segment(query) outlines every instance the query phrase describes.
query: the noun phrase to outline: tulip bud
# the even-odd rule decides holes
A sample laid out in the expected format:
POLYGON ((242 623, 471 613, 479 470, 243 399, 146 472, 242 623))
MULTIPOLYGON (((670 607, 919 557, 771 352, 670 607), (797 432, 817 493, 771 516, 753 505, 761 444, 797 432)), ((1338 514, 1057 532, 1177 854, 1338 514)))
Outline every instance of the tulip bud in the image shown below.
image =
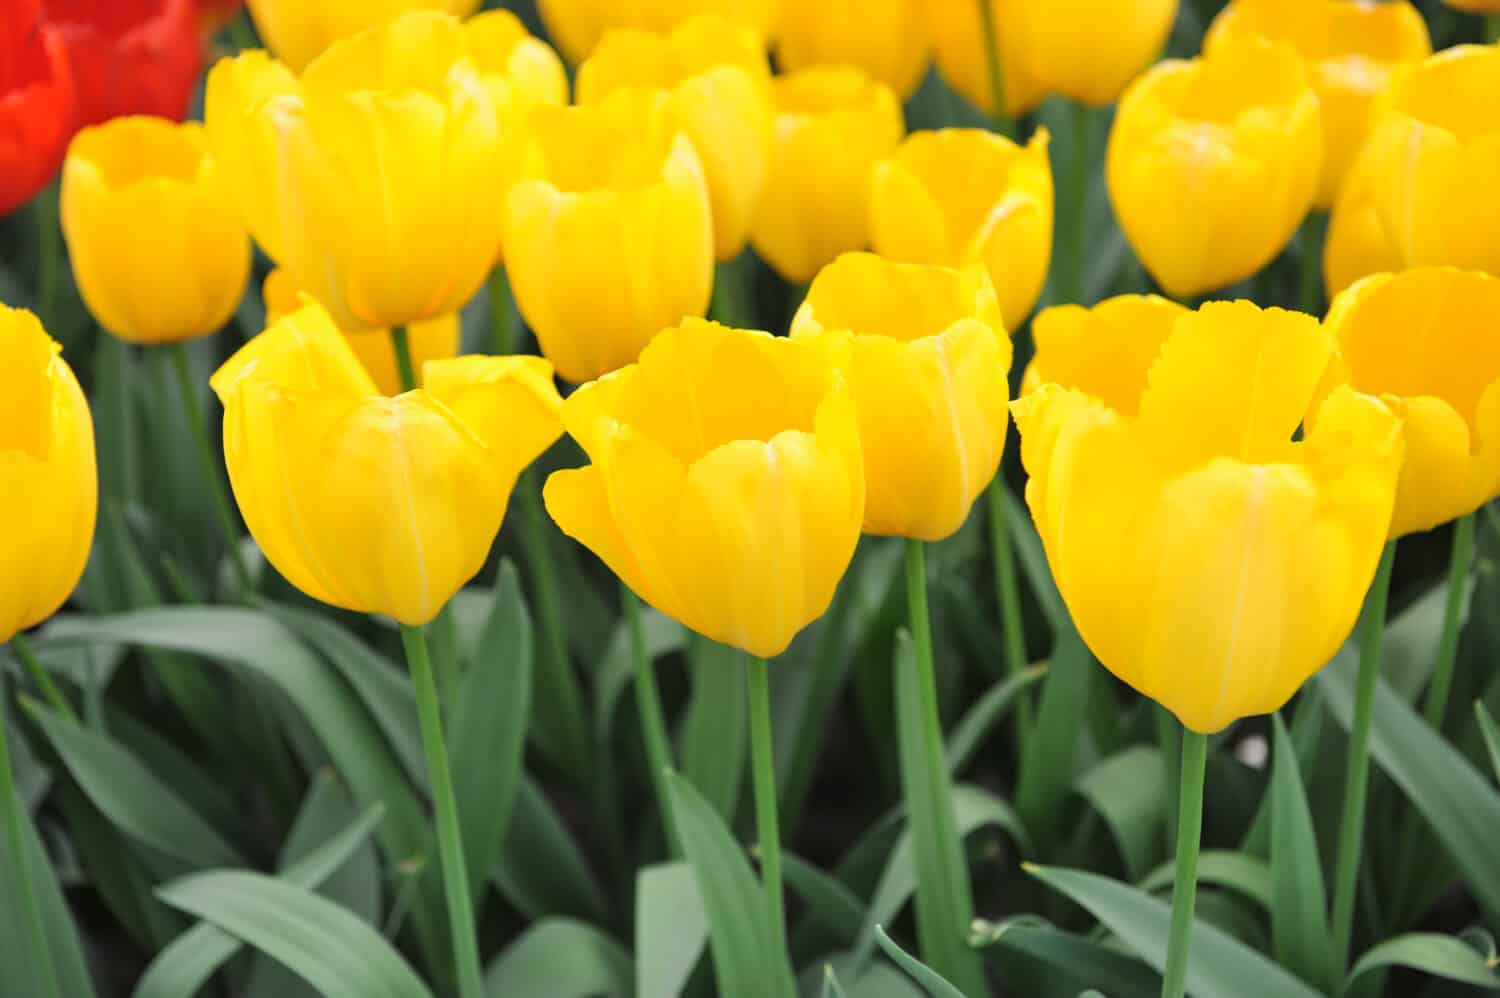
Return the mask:
POLYGON ((8 641, 18 632, 44 621, 68 599, 83 573, 93 537, 97 507, 97 472, 92 422, 87 401, 59 348, 31 313, 0 305, 0 488, 7 511, 0 537, 0 640, 8 641))
POLYGON ((818 67, 775 78, 771 89, 776 106, 775 143, 770 177, 752 225, 750 237, 754 250, 787 280, 803 284, 843 252, 863 249, 869 242, 869 186, 872 167, 897 147, 905 128, 901 107, 892 90, 852 67, 818 67))
POLYGON ((1106 167, 1107 187, 1123 232, 1148 271, 1168 293, 1180 299, 1206 293, 1252 276, 1275 257, 1295 232, 1311 206, 1319 182, 1322 160, 1322 134, 1318 101, 1299 56, 1289 45, 1250 38, 1228 40, 1200 59, 1161 62, 1129 87, 1119 105, 1109 143, 1106 167))
POLYGON ((791 72, 818 65, 856 65, 874 79, 891 87, 902 98, 910 96, 921 82, 931 58, 931 40, 927 14, 921 0, 820 0, 810 3, 787 3, 777 26, 777 59, 783 70, 791 72))
POLYGON ((292 584, 312 598, 352 611, 385 614, 410 627, 427 624, 487 560, 517 476, 560 435, 559 402, 548 363, 535 357, 465 357, 427 362, 422 375, 425 387, 393 398, 381 395, 325 309, 313 302, 284 317, 239 350, 210 380, 225 409, 223 449, 231 483, 244 520, 270 563, 292 584))
POLYGON ((591 460, 587 467, 554 473, 544 487, 546 507, 563 531, 592 550, 641 597, 660 611, 708 637, 766 659, 782 653, 798 631, 824 613, 855 549, 864 509, 864 483, 855 405, 842 376, 820 351, 800 342, 691 319, 658 335, 635 363, 579 389, 564 403, 563 423, 591 460))
MULTIPOLYGON (((987 50, 980 4, 974 0, 934 0, 926 14, 932 25, 938 70, 945 82, 976 107, 993 116, 996 111, 991 73, 991 55, 987 50)), ((1027 63, 1021 35, 1013 21, 1014 0, 985 0, 989 6, 996 39, 1007 116, 1018 116, 1034 108, 1046 95, 1043 87, 1032 75, 1027 63)))
POLYGON ((1346 383, 1358 391, 1382 397, 1402 419, 1406 446, 1390 534, 1391 538, 1429 529, 1473 511, 1500 494, 1500 341, 1500 278, 1479 272, 1437 267, 1366 277, 1336 297, 1326 323, 1339 345, 1339 362, 1326 380, 1329 386, 1346 383))
POLYGON ((616 0, 538 0, 537 6, 547 32, 572 64, 578 65, 591 55, 602 37, 612 29, 629 28, 665 35, 697 14, 715 14, 752 30, 762 44, 772 34, 782 0, 635 0, 627 4, 616 0))
POLYGON ((949 129, 912 133, 891 156, 876 167, 871 188, 871 242, 876 252, 893 260, 958 267, 977 261, 988 268, 1007 328, 1017 328, 1032 309, 1044 285, 1051 256, 1053 229, 1053 187, 1046 129, 1040 129, 1024 148, 1001 136, 980 129, 949 129))
POLYGON ((713 277, 713 235, 710 204, 702 166, 689 138, 676 130, 666 113, 665 94, 630 89, 598 105, 537 110, 522 167, 524 178, 510 191, 505 210, 505 244, 509 276, 521 314, 537 336, 541 348, 566 380, 582 383, 631 362, 656 332, 686 315, 702 315, 708 307, 713 277))
POLYGON ((856 401, 866 480, 865 533, 938 541, 956 532, 998 469, 1008 425, 1008 375, 1012 350, 985 267, 977 263, 964 270, 889 262, 871 254, 853 253, 841 257, 816 276, 793 322, 791 335, 828 351, 849 379, 856 401))
POLYGON ((204 59, 195 0, 46 0, 44 18, 61 38, 68 54, 77 97, 71 127, 95 124, 126 115, 153 115, 179 120, 186 116, 204 59))
POLYGON ((1090 105, 1101 106, 1114 102, 1129 83, 1159 57, 1178 12, 1178 0, 1134 0, 1128 4, 1112 0, 1020 0, 1011 4, 1007 23, 1016 34, 1020 51, 1029 71, 1041 87, 1090 105))
POLYGON ((133 343, 174 342, 212 334, 231 318, 248 284, 250 243, 200 125, 146 117, 125 117, 84 129, 73 140, 64 166, 61 196, 62 224, 80 293, 92 314, 111 334, 133 343))
POLYGON ((1381 401, 1342 386, 1327 396, 1306 434, 1294 441, 1335 352, 1333 337, 1312 317, 1242 302, 1217 302, 1178 316, 1146 374, 1137 366, 1128 376, 1143 388, 1124 411, 1102 396, 1120 396, 1125 379, 1105 368, 1069 365, 1039 340, 1038 367, 1082 375, 1081 383, 1044 385, 1014 405, 1028 480, 1026 495, 1055 579, 1081 636, 1108 670, 1173 713, 1190 730, 1210 734, 1243 717, 1275 711, 1335 654, 1352 630, 1386 541, 1403 453, 1400 420, 1381 401))
POLYGON ((0 135, 8 136, 0 145, 0 216, 6 215, 29 200, 51 181, 59 166, 70 131, 74 107, 74 83, 63 40, 58 31, 41 20, 39 0, 15 0, 0 27, 0 135))
POLYGON ((299 73, 335 42, 392 20, 403 13, 413 11, 437 11, 465 17, 480 7, 482 0, 316 0, 246 0, 259 35, 276 58, 299 73))

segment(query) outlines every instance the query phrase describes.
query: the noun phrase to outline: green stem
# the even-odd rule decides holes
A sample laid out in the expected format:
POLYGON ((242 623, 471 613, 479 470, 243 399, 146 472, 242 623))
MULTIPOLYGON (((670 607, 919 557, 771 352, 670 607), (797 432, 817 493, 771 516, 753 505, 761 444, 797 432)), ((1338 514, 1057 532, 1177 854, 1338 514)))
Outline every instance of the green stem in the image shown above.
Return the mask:
POLYGON ((1306 314, 1321 316, 1323 310, 1322 264, 1328 221, 1327 214, 1315 213, 1309 215, 1304 221, 1302 229, 1299 277, 1299 308, 1306 314))
MULTIPOLYGON (((1011 676, 1020 675, 1028 667, 1024 624, 1020 601, 1020 592, 1007 517, 1006 487, 1002 476, 998 474, 987 490, 987 502, 996 588, 1003 627, 1003 644, 1007 670, 1011 676)), ((1018 749, 1023 750, 1031 727, 1031 702, 1028 693, 1022 693, 1016 704, 1018 749)))
POLYGON ((1484 29, 1484 36, 1488 43, 1494 43, 1500 40, 1500 14, 1491 14, 1486 17, 1484 29))
POLYGON ((423 628, 401 625, 402 639, 412 677, 422 740, 428 767, 436 815, 438 846, 461 998, 483 998, 484 994, 468 877, 455 796, 431 663, 423 628))
POLYGON ((408 392, 417 388, 419 384, 413 363, 410 347, 408 332, 406 326, 395 326, 390 329, 390 335, 396 358, 399 377, 403 392, 408 392))
POLYGON ((636 668, 636 697, 651 774, 651 780, 662 819, 669 855, 675 858, 679 853, 666 779, 666 775, 672 764, 672 756, 663 709, 657 685, 653 661, 646 644, 639 602, 634 593, 622 582, 621 595, 630 635, 632 651, 636 668))
POLYGON ((994 13, 990 0, 976 0, 979 8, 991 94, 994 106, 991 116, 995 131, 1009 138, 1014 138, 1014 125, 1007 108, 1004 78, 994 13))
POLYGON ((1207 736, 1184 728, 1182 735, 1180 794, 1178 810, 1176 862, 1167 961, 1161 994, 1163 998, 1183 998, 1186 990, 1186 980, 1196 896, 1197 867, 1200 849, 1207 742, 1207 736))
POLYGON ((54 328, 57 291, 62 257, 58 183, 55 181, 37 195, 34 204, 38 233, 38 282, 36 302, 36 313, 45 330, 55 336, 58 331, 54 328))
POLYGON ((216 513, 242 595, 248 595, 254 589, 241 549, 241 535, 225 484, 221 476, 214 448, 210 440, 197 404, 193 378, 186 346, 182 341, 167 346, 175 369, 184 417, 190 429, 197 450, 202 471, 208 483, 216 513))
MULTIPOLYGON (((19 880, 19 898, 6 903, 18 905, 29 939, 30 961, 40 968, 39 976, 44 988, 43 995, 57 996, 61 994, 41 909, 31 875, 31 858, 23 823, 29 820, 17 789, 11 766, 5 722, 5 706, 0 702, 0 818, 4 824, 8 846, 19 880)), ((5 686, 0 680, 0 695, 5 686)))
POLYGON ((11 647, 17 658, 34 681, 46 700, 56 712, 74 722, 78 722, 78 716, 70 703, 56 685, 36 655, 27 638, 18 631, 11 639, 11 647))
POLYGON ((489 304, 494 355, 509 356, 516 352, 517 331, 511 306, 511 292, 506 271, 503 266, 496 266, 491 272, 489 279, 489 304))
MULTIPOLYGON (((1166 804, 1169 812, 1179 804, 1181 791, 1179 770, 1177 763, 1181 749, 1181 726, 1174 715, 1161 705, 1152 703, 1150 707, 1153 713, 1161 758, 1165 772, 1166 804)), ((1165 840, 1168 854, 1177 848, 1177 828, 1170 822, 1165 822, 1165 840)))
POLYGON ((1083 303, 1085 266, 1090 194, 1092 121, 1091 108, 1080 102, 1074 102, 1072 109, 1074 133, 1069 194, 1072 200, 1072 230, 1064 251, 1067 255, 1064 262, 1066 283, 1058 289, 1060 303, 1083 303))
POLYGON ((752 658, 746 666, 750 698, 750 726, 753 785, 756 808, 758 847, 769 918, 779 954, 786 951, 785 923, 780 838, 770 710, 768 663, 762 658, 752 658))
POLYGON ((1368 787, 1369 745, 1374 701, 1381 669, 1381 657, 1387 605, 1396 543, 1387 543, 1368 596, 1363 617, 1358 681, 1349 743, 1333 902, 1333 930, 1335 966, 1342 971, 1348 966, 1368 787))
POLYGON ((1468 576, 1473 563, 1476 527, 1476 514, 1470 513, 1455 521, 1442 629, 1437 660, 1425 704, 1425 716, 1430 726, 1440 730, 1445 716, 1456 662, 1464 595, 1468 576))

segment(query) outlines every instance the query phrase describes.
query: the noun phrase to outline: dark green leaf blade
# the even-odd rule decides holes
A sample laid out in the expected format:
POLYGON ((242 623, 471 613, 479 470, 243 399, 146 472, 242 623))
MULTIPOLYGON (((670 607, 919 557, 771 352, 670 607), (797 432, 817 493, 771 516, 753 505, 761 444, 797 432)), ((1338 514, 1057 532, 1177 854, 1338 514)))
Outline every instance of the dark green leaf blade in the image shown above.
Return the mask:
POLYGON ((1316 834, 1293 743, 1279 714, 1272 714, 1273 741, 1271 793, 1271 854, 1272 894, 1271 917, 1274 952, 1279 962, 1309 983, 1326 991, 1333 989, 1338 972, 1333 963, 1332 937, 1327 915, 1325 887, 1316 834))
POLYGON ((602 995, 612 998, 625 998, 632 994, 633 964, 630 956, 619 943, 596 928, 572 919, 558 918, 539 921, 512 943, 489 967, 485 976, 485 991, 492 998, 515 998, 528 995, 547 996, 551 998, 591 998, 602 995))

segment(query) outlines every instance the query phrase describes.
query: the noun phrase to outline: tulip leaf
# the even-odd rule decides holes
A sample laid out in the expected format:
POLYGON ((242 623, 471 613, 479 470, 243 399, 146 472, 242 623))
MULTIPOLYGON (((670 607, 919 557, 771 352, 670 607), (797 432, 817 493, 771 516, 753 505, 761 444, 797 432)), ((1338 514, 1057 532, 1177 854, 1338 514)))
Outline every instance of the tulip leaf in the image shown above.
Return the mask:
POLYGON ((1054 635, 1061 635, 1073 628, 1071 619, 1051 572, 1043 544, 1024 502, 1017 499, 1007 487, 1004 493, 1007 522, 1016 558, 1028 580, 1054 635))
MULTIPOLYGON (((1205 850, 1199 855, 1198 880, 1200 885, 1209 884, 1236 892, 1268 911, 1272 904, 1273 891, 1271 870, 1267 861, 1248 853, 1222 850, 1205 850)), ((1139 882, 1139 888, 1150 893, 1171 892, 1176 865, 1173 860, 1168 860, 1139 882)))
POLYGON ((86 796, 110 821, 136 841, 192 866, 244 865, 240 853, 170 787, 120 743, 57 714, 36 701, 23 697, 22 703, 33 721, 38 725, 86 796))
POLYGON ((863 902, 844 884, 807 861, 791 853, 783 852, 783 872, 787 886, 802 898, 806 906, 808 918, 818 922, 846 943, 856 939, 864 920, 865 914, 863 902))
POLYGON ((1166 779, 1159 749, 1146 745, 1135 745, 1105 758, 1081 775, 1075 784, 1076 791, 1085 798, 1104 820, 1114 838, 1129 877, 1134 881, 1147 873, 1161 852, 1163 816, 1166 810, 1166 779))
POLYGON ((1475 707, 1476 718, 1496 780, 1500 782, 1500 728, 1481 700, 1475 700, 1475 707))
POLYGON ((1148 967, 1116 949, 1029 919, 1017 919, 995 927, 979 941, 988 957, 1000 967, 1002 978, 1015 993, 1034 998, 1070 998, 1082 989, 1097 985, 1108 987, 1111 998, 1157 998, 1160 991, 1160 976, 1148 967))
POLYGON ((1038 712, 1023 755, 1015 800, 1027 828, 1039 843, 1054 841, 1056 825, 1061 807, 1073 785, 1076 752, 1081 728, 1080 719, 1086 716, 1094 660, 1078 633, 1070 625, 1058 635, 1051 659, 1051 666, 1043 686, 1038 712))
MULTIPOLYGON (((1494 849, 1494 830, 1500 827, 1500 794, 1478 769, 1381 681, 1377 688, 1369 743, 1374 760, 1425 818, 1432 831, 1466 875, 1471 891, 1492 920, 1500 916, 1500 854, 1494 849)), ((1358 664, 1357 656, 1347 646, 1318 676, 1331 711, 1346 730, 1351 721, 1358 664)))
POLYGON ((463 675, 457 698, 451 705, 447 733, 463 843, 471 888, 476 896, 501 853, 520 778, 532 695, 533 649, 532 626, 515 567, 507 560, 501 563, 493 593, 493 605, 473 664, 463 675))
POLYGON ((744 853, 712 807, 684 777, 669 772, 667 781, 678 840, 693 871, 709 924, 709 939, 719 994, 725 998, 790 998, 797 993, 785 951, 779 952, 763 889, 752 871, 744 853))
MULTIPOLYGON (((190 998, 198 993, 216 971, 241 950, 243 944, 239 939, 204 921, 180 935, 157 955, 136 985, 131 998, 190 998)), ((315 889, 344 868, 366 842, 383 815, 383 808, 376 804, 335 835, 277 874, 279 878, 303 888, 315 889)), ((323 784, 315 784, 303 813, 307 812, 323 784)))
MULTIPOLYGON (((1032 874, 1090 912, 1099 922, 1159 973, 1165 969, 1170 919, 1169 905, 1138 889, 1092 873, 1052 867, 1028 867, 1032 874)), ((1195 921, 1187 972, 1187 992, 1195 998, 1258 998, 1272 994, 1280 998, 1317 998, 1318 993, 1282 967, 1203 919, 1195 921)))
POLYGON ((748 745, 747 692, 742 662, 743 652, 697 636, 690 641, 690 665, 692 696, 683 721, 681 744, 683 774, 692 782, 727 823, 732 824, 745 770, 745 757, 748 745))
POLYGON ((881 949, 899 966, 916 981, 920 984, 931 998, 965 998, 965 995, 936 971, 922 963, 903 949, 889 937, 881 926, 877 925, 875 929, 876 940, 881 949))
POLYGON ((634 969, 630 955, 619 943, 593 926, 568 918, 549 918, 535 923, 494 960, 485 974, 485 992, 492 998, 535 995, 551 998, 593 998, 600 996, 627 998, 631 995, 634 969))
POLYGON ((607 916, 606 901, 600 887, 570 831, 539 786, 523 773, 515 796, 502 847, 491 876, 503 896, 530 920, 553 914, 569 915, 586 920, 603 921, 607 916))
POLYGON ((1271 857, 1272 889, 1271 922, 1274 950, 1278 962, 1314 986, 1330 991, 1339 972, 1334 968, 1332 937, 1327 915, 1327 900, 1315 829, 1303 785, 1297 753, 1279 713, 1272 715, 1273 744, 1271 786, 1271 857))
POLYGON ((1412 933, 1387 940, 1373 947, 1362 956, 1351 970, 1345 985, 1345 993, 1365 974, 1393 967, 1404 967, 1437 977, 1473 985, 1493 991, 1500 990, 1500 979, 1492 962, 1466 942, 1449 936, 1431 933, 1412 933))
POLYGON ((948 735, 946 752, 950 771, 955 774, 965 766, 991 731, 1002 722, 1017 699, 1047 674, 1048 667, 1044 664, 1030 667, 1015 675, 1006 677, 993 684, 969 709, 948 735))
POLYGON ((356 995, 386 998, 432 998, 431 993, 400 955, 373 927, 342 907, 295 884, 249 871, 221 870, 189 875, 157 889, 164 902, 205 920, 286 965, 325 996, 356 995))
POLYGON ((683 860, 644 868, 638 873, 636 883, 635 936, 636 973, 635 992, 637 998, 676 998, 683 992, 708 942, 709 926, 702 899, 691 867, 683 860))

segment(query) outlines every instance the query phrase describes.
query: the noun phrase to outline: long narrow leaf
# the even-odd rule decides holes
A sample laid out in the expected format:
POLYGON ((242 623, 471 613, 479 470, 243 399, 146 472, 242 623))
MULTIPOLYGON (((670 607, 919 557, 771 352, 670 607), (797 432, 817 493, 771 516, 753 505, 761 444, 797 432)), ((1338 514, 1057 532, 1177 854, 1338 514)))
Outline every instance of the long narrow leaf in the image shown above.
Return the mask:
POLYGON ((1279 962, 1314 986, 1331 991, 1338 973, 1333 963, 1332 936, 1327 916, 1325 887, 1317 839, 1293 743, 1279 714, 1272 714, 1273 742, 1271 793, 1271 853, 1272 891, 1271 920, 1274 952, 1279 962))

